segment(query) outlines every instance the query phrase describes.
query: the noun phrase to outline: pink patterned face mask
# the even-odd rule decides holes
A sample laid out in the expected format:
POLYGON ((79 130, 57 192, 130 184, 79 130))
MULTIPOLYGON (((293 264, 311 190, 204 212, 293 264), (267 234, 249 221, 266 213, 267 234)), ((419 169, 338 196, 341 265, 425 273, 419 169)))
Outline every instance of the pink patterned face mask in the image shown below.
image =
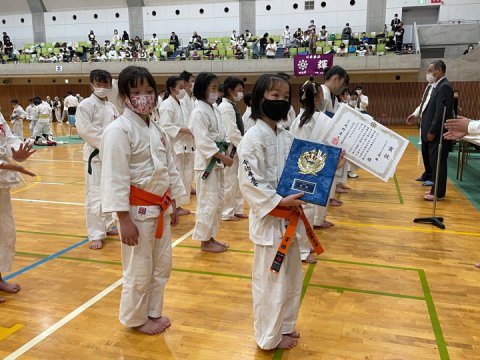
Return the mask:
POLYGON ((155 95, 140 95, 136 96, 131 96, 130 98, 126 98, 126 104, 132 111, 136 113, 145 115, 150 114, 153 110, 155 106, 155 95))

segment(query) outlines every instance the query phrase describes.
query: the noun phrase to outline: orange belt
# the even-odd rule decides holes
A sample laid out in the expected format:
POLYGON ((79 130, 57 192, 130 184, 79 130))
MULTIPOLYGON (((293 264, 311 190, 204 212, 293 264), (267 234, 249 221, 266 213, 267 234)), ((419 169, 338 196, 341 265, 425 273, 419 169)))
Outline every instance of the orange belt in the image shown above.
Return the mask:
POLYGON ((324 252, 324 250, 317 238, 301 207, 299 208, 291 208, 278 206, 270 212, 269 215, 289 220, 289 223, 283 236, 282 241, 278 249, 274 260, 271 267, 271 272, 279 272, 284 259, 289 248, 292 242, 299 219, 303 221, 306 230, 306 234, 311 244, 317 255, 319 255, 324 252))
POLYGON ((160 206, 161 208, 160 214, 157 222, 157 226, 155 236, 156 239, 161 239, 163 232, 163 225, 164 211, 170 206, 172 202, 168 190, 163 196, 159 196, 149 192, 143 190, 138 188, 131 185, 130 188, 130 198, 129 196, 130 205, 143 206, 160 206))

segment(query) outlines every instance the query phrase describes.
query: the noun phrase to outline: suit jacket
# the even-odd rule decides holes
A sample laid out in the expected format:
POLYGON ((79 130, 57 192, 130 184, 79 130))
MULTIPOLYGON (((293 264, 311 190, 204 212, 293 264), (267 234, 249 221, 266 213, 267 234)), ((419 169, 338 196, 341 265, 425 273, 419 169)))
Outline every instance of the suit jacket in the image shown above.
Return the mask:
POLYGON ((453 88, 450 82, 445 78, 443 78, 432 91, 430 99, 423 112, 421 126, 421 133, 422 141, 427 141, 427 134, 431 133, 435 135, 434 141, 439 141, 440 134, 442 125, 444 105, 446 105, 446 119, 454 118, 453 107, 454 100, 453 93, 453 88))

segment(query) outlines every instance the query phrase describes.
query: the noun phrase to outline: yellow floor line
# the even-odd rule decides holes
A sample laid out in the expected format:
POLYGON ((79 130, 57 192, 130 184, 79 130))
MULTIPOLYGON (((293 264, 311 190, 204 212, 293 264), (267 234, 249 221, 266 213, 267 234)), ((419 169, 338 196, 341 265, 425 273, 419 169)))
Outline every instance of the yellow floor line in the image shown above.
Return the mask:
POLYGON ((27 185, 24 187, 20 189, 13 191, 10 192, 11 195, 16 194, 23 191, 27 190, 38 185, 37 184, 36 182, 40 182, 42 180, 41 176, 37 175, 34 182, 31 184, 27 185))
POLYGON ((3 340, 9 336, 16 332, 24 326, 21 324, 16 324, 10 328, 0 327, 0 341, 3 340))
POLYGON ((396 226, 382 225, 362 223, 346 222, 339 222, 335 221, 335 224, 350 226, 361 227, 369 227, 381 229, 392 229, 408 231, 420 232, 433 233, 452 234, 457 235, 480 236, 480 233, 468 232, 464 231, 444 230, 429 228, 418 228, 412 227, 396 226))

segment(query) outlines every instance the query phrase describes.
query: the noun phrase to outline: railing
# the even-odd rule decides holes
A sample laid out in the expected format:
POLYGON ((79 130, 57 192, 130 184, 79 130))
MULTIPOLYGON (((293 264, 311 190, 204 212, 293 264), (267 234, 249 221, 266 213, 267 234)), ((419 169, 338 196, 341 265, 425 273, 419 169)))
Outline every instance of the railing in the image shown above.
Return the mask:
POLYGON ((416 54, 420 54, 421 53, 420 44, 418 33, 418 28, 416 22, 414 22, 413 27, 413 41, 414 49, 416 54))

